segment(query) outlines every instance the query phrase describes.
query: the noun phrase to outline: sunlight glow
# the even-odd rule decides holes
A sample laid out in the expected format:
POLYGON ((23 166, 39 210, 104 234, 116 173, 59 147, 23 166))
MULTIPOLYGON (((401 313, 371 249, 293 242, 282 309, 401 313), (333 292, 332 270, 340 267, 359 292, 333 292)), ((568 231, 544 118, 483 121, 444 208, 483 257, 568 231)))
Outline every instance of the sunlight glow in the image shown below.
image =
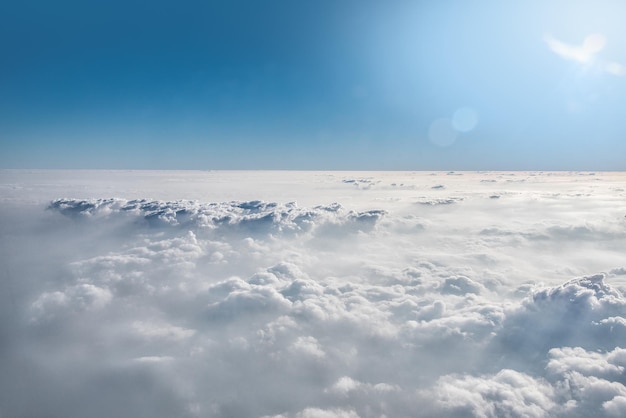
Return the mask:
POLYGON ((581 46, 572 45, 562 41, 550 35, 546 35, 544 39, 549 49, 556 54, 565 59, 575 61, 586 65, 587 66, 592 66, 600 72, 604 72, 614 75, 621 76, 626 74, 626 69, 621 63, 604 60, 596 55, 606 47, 607 39, 603 34, 596 33, 586 36, 581 46))
POLYGON ((577 46, 566 43, 549 35, 545 36, 545 41, 551 51, 563 58, 576 61, 583 63, 587 63, 591 61, 594 54, 600 51, 604 46, 606 42, 604 36, 597 34, 586 36, 582 46, 577 46))
POLYGON ((594 54, 600 51, 605 47, 606 43, 606 39, 604 35, 600 34, 591 34, 586 37, 584 41, 582 46, 582 50, 589 54, 589 55, 594 54))

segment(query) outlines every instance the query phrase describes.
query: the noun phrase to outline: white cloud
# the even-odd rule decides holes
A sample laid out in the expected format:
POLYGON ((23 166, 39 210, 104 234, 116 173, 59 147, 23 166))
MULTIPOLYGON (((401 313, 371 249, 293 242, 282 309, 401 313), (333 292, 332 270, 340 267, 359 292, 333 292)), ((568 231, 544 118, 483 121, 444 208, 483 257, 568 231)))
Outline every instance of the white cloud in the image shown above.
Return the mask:
POLYGON ((360 212, 346 211, 340 204, 322 205, 311 208, 299 208, 295 203, 279 204, 271 202, 255 201, 204 204, 192 201, 166 201, 111 199, 55 199, 47 208, 69 217, 81 219, 98 218, 110 218, 140 220, 145 226, 166 226, 207 229, 224 229, 235 232, 250 233, 307 232, 310 228, 323 224, 331 224, 336 227, 351 225, 355 230, 371 228, 386 213, 382 210, 372 210, 360 212))
POLYGON ((619 348, 614 352, 609 355, 596 352, 588 352, 579 347, 565 347, 551 349, 548 354, 549 360, 546 369, 551 374, 562 375, 574 371, 588 375, 601 376, 607 376, 617 378, 624 372, 624 367, 611 360, 624 354, 624 350, 619 348))
MULTIPOLYGON (((5 291, 0 292, 0 364, 7 373, 0 378, 0 413, 5 415, 96 416, 359 416, 468 416, 617 416, 624 410, 626 353, 626 280, 623 250, 626 246, 626 217, 616 201, 626 196, 619 188, 624 179, 614 174, 465 173, 461 176, 442 173, 296 173, 286 186, 272 173, 255 173, 277 190, 265 201, 245 200, 264 191, 256 186, 207 202, 179 199, 183 192, 196 199, 192 189, 171 191, 161 200, 108 199, 109 188, 94 191, 95 198, 53 200, 50 209, 26 199, 0 205, 5 291), (315 200, 310 206, 288 203, 296 194, 315 200), (454 204, 415 204, 452 199, 454 204), (345 181, 359 178, 359 188, 345 181)), ((107 187, 153 195, 166 181, 145 190, 130 179, 107 187)), ((242 188, 242 173, 221 173, 235 183, 242 188)), ((21 189, 32 193, 44 181, 21 189)))
POLYGON ((554 388, 547 382, 513 370, 503 369, 494 375, 477 377, 469 376, 457 376, 453 375, 442 377, 432 390, 432 396, 436 397, 437 406, 441 408, 441 412, 446 416, 504 417, 549 417, 558 404, 554 400, 554 388))
POLYGON ((95 286, 91 284, 78 284, 69 287, 61 291, 45 292, 38 297, 32 304, 33 318, 36 321, 56 318, 58 314, 69 313, 65 311, 80 312, 87 310, 95 310, 104 308, 112 299, 112 294, 108 289, 95 286))
POLYGON ((140 335, 149 339, 156 339, 180 341, 193 336, 196 332, 195 330, 187 329, 164 323, 160 323, 157 321, 135 321, 132 325, 134 331, 140 335))
POLYGON ((617 396, 610 400, 606 402, 602 405, 608 416, 613 417, 623 417, 626 413, 626 396, 617 396))
POLYGON ((293 415, 276 415, 271 418, 285 418, 289 417, 298 418, 360 418, 354 411, 349 410, 335 409, 327 410, 316 408, 307 408, 293 415))

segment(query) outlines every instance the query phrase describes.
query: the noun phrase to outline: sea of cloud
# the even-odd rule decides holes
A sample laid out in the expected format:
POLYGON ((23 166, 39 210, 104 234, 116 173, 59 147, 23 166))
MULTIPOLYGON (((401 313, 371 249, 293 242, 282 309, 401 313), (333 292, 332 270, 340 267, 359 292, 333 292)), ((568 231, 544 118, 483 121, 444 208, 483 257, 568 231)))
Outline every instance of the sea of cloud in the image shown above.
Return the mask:
POLYGON ((626 417, 626 173, 376 172, 222 172, 20 171, 0 170, 0 417, 384 417, 554 417, 626 417))

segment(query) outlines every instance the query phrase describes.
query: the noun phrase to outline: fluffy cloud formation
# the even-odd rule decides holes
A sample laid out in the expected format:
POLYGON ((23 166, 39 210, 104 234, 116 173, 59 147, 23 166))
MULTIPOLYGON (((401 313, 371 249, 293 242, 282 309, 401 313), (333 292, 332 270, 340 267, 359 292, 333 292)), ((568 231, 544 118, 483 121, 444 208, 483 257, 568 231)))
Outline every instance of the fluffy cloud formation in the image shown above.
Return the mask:
POLYGON ((306 231, 314 226, 327 223, 337 226, 351 224, 358 228, 369 228, 386 213, 381 210, 371 210, 363 212, 345 211, 341 205, 336 203, 331 205, 319 206, 309 209, 298 208, 295 203, 280 204, 257 201, 201 204, 193 201, 171 201, 167 202, 150 200, 98 199, 83 200, 75 199, 56 199, 49 204, 48 209, 57 211, 66 216, 79 217, 119 218, 125 216, 139 218, 149 225, 161 226, 168 225, 189 228, 201 228, 216 229, 220 228, 241 229, 248 233, 260 232, 306 231))
POLYGON ((324 181, 290 185, 274 201, 280 201, 302 184, 317 190, 318 203, 310 206, 245 200, 208 202, 169 199, 55 199, 45 205, 16 200, 1 209, 5 271, 0 320, 0 363, 6 372, 0 380, 0 414, 10 416, 263 416, 268 417, 497 416, 623 416, 626 405, 626 309, 623 249, 626 242, 626 213, 617 204, 622 182, 599 176, 562 175, 555 181, 550 175, 493 173, 380 175, 347 176, 360 181, 357 188, 342 175, 324 177, 324 181), (341 204, 324 203, 326 190, 334 197, 345 195, 341 204), (454 198, 454 204, 423 204, 454 198))

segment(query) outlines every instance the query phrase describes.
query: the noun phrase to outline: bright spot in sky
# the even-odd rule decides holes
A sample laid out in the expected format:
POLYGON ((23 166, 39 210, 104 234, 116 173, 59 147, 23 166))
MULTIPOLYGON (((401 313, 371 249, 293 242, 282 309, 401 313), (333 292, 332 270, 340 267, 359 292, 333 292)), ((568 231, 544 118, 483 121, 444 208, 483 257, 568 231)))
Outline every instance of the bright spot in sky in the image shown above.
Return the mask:
POLYGON ((600 34, 591 34, 586 37, 583 43, 582 49, 589 54, 593 54, 598 52, 602 50, 606 44, 606 39, 604 35, 600 34))
POLYGON ((478 113, 473 109, 469 107, 464 107, 456 110, 451 118, 440 118, 433 121, 429 128, 428 136, 430 141, 437 146, 446 147, 451 146, 456 140, 459 134, 468 132, 474 129, 478 122, 478 113))
POLYGON ((474 129, 478 122, 478 115, 476 111, 471 108, 466 107, 456 110, 452 119, 452 124, 455 129, 460 132, 468 132, 474 129))
POLYGON ((588 63, 593 59, 595 54, 603 49, 606 43, 606 38, 600 34, 591 34, 586 37, 581 46, 576 45, 572 45, 555 38, 550 35, 546 36, 545 41, 550 49, 555 53, 565 59, 577 61, 583 63, 588 63))
POLYGON ((564 42, 549 35, 545 36, 545 41, 549 49, 564 59, 571 60, 587 65, 592 65, 600 71, 619 76, 626 74, 626 70, 624 66, 617 62, 607 61, 597 57, 597 54, 603 50, 606 45, 607 41, 606 37, 601 34, 597 33, 586 36, 581 46, 573 45, 564 42))
POLYGON ((428 135, 430 141, 434 144, 442 147, 446 147, 452 145, 456 140, 458 133, 454 126, 452 121, 448 118, 441 118, 433 121, 430 126, 428 135))

